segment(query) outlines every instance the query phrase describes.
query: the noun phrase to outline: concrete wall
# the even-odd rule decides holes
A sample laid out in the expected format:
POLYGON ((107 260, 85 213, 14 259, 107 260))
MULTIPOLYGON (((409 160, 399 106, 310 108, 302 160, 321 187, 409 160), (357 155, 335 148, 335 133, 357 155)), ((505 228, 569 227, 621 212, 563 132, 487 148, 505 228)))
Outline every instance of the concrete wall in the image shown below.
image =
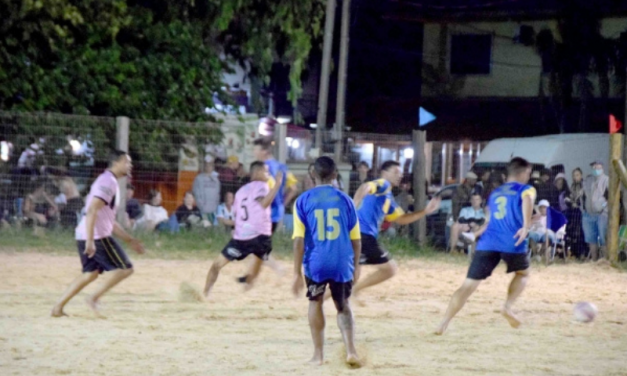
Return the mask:
MULTIPOLYGON (((449 95, 460 97, 538 97, 541 69, 541 60, 534 46, 525 46, 513 41, 522 24, 532 26, 536 34, 543 29, 547 28, 553 31, 554 36, 558 37, 557 22, 552 20, 545 21, 513 22, 484 22, 456 24, 426 24, 424 34, 424 64, 436 67, 445 65, 445 69, 441 70, 446 75, 442 78, 450 84, 451 89, 449 95), (450 76, 450 56, 451 36, 455 34, 491 34, 493 38, 492 47, 491 70, 490 74, 480 75, 450 76), (446 35, 440 36, 443 29, 446 35), (445 46, 444 52, 440 46, 445 46)), ((622 31, 627 31, 627 18, 609 18, 602 20, 602 36, 618 39, 622 31)), ((423 96, 434 97, 442 94, 442 85, 431 85, 423 83, 423 96)), ((617 96, 617 86, 612 85, 610 96, 617 96)), ((593 83, 599 81, 592 77, 593 83)))

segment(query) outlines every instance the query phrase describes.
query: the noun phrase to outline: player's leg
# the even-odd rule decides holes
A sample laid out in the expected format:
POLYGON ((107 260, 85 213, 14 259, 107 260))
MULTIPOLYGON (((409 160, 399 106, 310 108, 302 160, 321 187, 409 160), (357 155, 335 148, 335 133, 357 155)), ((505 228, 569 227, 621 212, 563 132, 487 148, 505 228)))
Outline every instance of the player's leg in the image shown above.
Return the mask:
POLYGON ((124 251, 114 238, 104 238, 95 241, 96 249, 96 253, 93 258, 98 264, 101 269, 105 271, 110 272, 103 284, 98 287, 94 293, 86 298, 86 302, 91 309, 98 315, 98 303, 100 298, 107 292, 123 280, 131 276, 134 272, 132 264, 124 251))
POLYGON ((391 260, 388 252, 380 247, 377 240, 373 237, 362 233, 362 256, 360 262, 363 265, 375 265, 376 271, 367 276, 362 278, 355 284, 352 291, 355 299, 362 290, 381 283, 393 277, 397 272, 398 268, 397 263, 393 260, 391 260))
POLYGON ((509 285, 507 298, 502 309, 502 314, 512 327, 516 328, 520 326, 521 322, 513 312, 512 307, 517 298, 521 295, 524 290, 529 278, 530 272, 529 268, 530 266, 528 255, 524 254, 503 254, 503 258, 507 264, 508 267, 507 272, 511 272, 515 273, 513 278, 509 285))
POLYGON ((245 289, 247 291, 253 287, 256 280, 259 274, 264 261, 263 259, 255 256, 256 257, 252 257, 252 260, 249 271, 246 276, 246 280, 245 289))
POLYGON ((332 282, 330 288, 337 311, 337 323, 341 332, 347 355, 346 363, 352 367, 357 367, 362 366, 355 347, 355 340, 354 317, 350 305, 349 300, 352 282, 344 283, 338 283, 332 282))
POLYGON ((323 298, 326 287, 326 283, 318 283, 306 277, 307 289, 307 296, 310 302, 309 304, 308 317, 312 339, 314 344, 314 354, 310 361, 311 364, 322 365, 324 357, 323 355, 325 320, 323 309, 323 298))
POLYGON ((354 287, 353 290, 355 297, 363 290, 381 283, 387 280, 392 278, 397 273, 398 269, 397 263, 393 260, 390 260, 382 264, 375 265, 376 270, 372 273, 365 277, 360 279, 354 287))
POLYGON ((90 272, 85 272, 75 278, 67 288, 63 294, 52 309, 51 316, 58 317, 67 316, 63 310, 66 304, 75 296, 85 287, 98 278, 99 273, 98 269, 90 272))
POLYGON ((206 279, 205 287, 203 292, 205 297, 208 297, 212 289, 218 278, 220 272, 223 267, 227 265, 231 261, 221 253, 215 261, 212 264, 208 272, 206 279))
POLYGON ((467 277, 461 286, 454 293, 449 303, 447 310, 443 319, 437 328, 435 334, 440 335, 444 334, 450 322, 454 317, 463 307, 467 300, 478 287, 483 280, 489 277, 494 269, 500 261, 500 252, 476 251, 468 271, 467 277))

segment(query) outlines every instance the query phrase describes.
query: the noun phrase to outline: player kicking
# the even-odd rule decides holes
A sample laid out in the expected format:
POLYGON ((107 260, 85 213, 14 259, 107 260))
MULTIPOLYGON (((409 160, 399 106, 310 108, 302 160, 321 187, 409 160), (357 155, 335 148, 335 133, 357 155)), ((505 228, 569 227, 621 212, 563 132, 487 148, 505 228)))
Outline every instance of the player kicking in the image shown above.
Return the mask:
POLYGON ((66 304, 85 287, 98 278, 99 274, 105 271, 111 271, 110 276, 86 301, 90 308, 99 316, 98 303, 100 298, 113 287, 133 273, 133 266, 124 251, 112 236, 113 235, 124 240, 139 254, 145 253, 142 244, 123 230, 115 220, 120 197, 118 182, 119 178, 129 175, 132 168, 131 158, 124 151, 114 151, 109 158, 109 168, 97 178, 90 188, 90 192, 86 200, 86 213, 76 229, 76 237, 78 249, 82 265, 82 274, 73 281, 53 308, 51 315, 55 317, 67 316, 63 310, 66 304))
POLYGON ((433 198, 424 210, 406 214, 396 203, 391 192, 393 186, 398 186, 402 177, 400 164, 394 161, 385 161, 381 167, 381 178, 371 182, 363 183, 355 194, 354 203, 358 210, 358 214, 361 231, 362 250, 360 264, 376 266, 377 270, 373 273, 362 279, 355 285, 353 290, 355 297, 363 289, 373 286, 393 277, 397 271, 397 265, 395 261, 390 259, 388 252, 381 248, 377 240, 379 229, 384 219, 389 222, 405 225, 415 222, 438 210, 441 201, 439 197, 433 198))
POLYGON ((501 260, 505 261, 507 265, 507 273, 515 273, 508 290, 507 299, 502 309, 502 313, 512 327, 517 328, 521 323, 511 310, 513 304, 523 291, 527 282, 529 274, 529 260, 527 252, 527 236, 531 221, 532 212, 536 194, 535 188, 527 184, 531 173, 531 164, 522 158, 513 158, 507 167, 508 173, 507 183, 495 190, 490 196, 486 210, 487 222, 474 233, 475 237, 480 237, 477 245, 475 254, 468 271, 467 277, 460 288, 453 294, 444 318, 435 333, 441 336, 446 330, 448 325, 452 319, 462 308, 469 297, 477 288, 481 282, 489 277, 501 260))
POLYGON ((355 208, 349 196, 330 185, 337 176, 337 170, 334 161, 328 157, 320 157, 314 162, 316 187, 302 194, 294 204, 294 274, 293 291, 297 296, 304 286, 302 271, 303 267, 308 290, 307 295, 310 301, 308 317, 314 346, 314 355, 310 362, 319 365, 323 363, 323 349, 325 320, 323 312, 323 297, 328 284, 338 313, 337 320, 344 342, 347 354, 346 362, 355 368, 361 365, 354 344, 354 320, 349 302, 353 281, 358 279, 359 267, 357 262, 360 256, 361 248, 359 224, 355 208))
POLYGON ((235 228, 233 237, 223 250, 221 254, 213 263, 208 273, 204 293, 207 298, 218 277, 220 270, 230 262, 242 260, 252 253, 255 257, 245 281, 248 290, 258 275, 263 261, 267 259, 272 250, 272 244, 271 240, 272 228, 270 206, 281 186, 283 176, 281 172, 277 174, 276 183, 271 190, 268 185, 269 175, 265 163, 257 160, 250 165, 251 182, 245 185, 237 191, 233 206, 235 221, 235 228))

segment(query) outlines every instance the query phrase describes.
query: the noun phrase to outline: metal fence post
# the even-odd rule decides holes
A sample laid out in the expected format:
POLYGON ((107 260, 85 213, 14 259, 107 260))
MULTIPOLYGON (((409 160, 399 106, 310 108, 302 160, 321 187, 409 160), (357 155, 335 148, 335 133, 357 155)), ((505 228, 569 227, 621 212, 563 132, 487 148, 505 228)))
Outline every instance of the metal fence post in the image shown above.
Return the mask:
POLYGON ((287 124, 277 124, 275 129, 278 130, 275 134, 275 141, 277 145, 277 155, 279 162, 286 164, 287 158, 287 124))
MULTIPOLYGON (((127 152, 129 151, 129 141, 130 119, 127 117, 122 116, 120 117, 116 117, 116 149, 127 152)), ((117 214, 117 219, 118 223, 124 223, 126 212, 127 178, 125 177, 119 180, 119 206, 117 214)))

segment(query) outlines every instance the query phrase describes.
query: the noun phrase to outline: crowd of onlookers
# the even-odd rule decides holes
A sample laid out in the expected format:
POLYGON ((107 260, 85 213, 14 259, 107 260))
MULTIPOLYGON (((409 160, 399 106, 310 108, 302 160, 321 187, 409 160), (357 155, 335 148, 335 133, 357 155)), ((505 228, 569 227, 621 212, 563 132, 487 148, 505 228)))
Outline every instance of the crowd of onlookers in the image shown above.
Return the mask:
MULTIPOLYGON (((548 169, 532 172, 530 183, 537 191, 536 205, 529 234, 532 248, 536 247, 540 248, 555 245, 566 249, 567 253, 578 258, 596 260, 604 254, 608 219, 608 211, 607 207, 608 197, 609 177, 605 174, 603 162, 594 160, 590 165, 589 175, 585 176, 581 168, 574 169, 571 174, 571 182, 569 186, 565 173, 561 171, 554 172, 548 169)), ((492 191, 504 183, 505 175, 494 171, 483 171, 479 176, 473 172, 468 173, 464 182, 457 187, 452 198, 452 220, 450 232, 449 248, 453 249, 466 240, 463 235, 482 225, 485 220, 484 206, 492 191)))

